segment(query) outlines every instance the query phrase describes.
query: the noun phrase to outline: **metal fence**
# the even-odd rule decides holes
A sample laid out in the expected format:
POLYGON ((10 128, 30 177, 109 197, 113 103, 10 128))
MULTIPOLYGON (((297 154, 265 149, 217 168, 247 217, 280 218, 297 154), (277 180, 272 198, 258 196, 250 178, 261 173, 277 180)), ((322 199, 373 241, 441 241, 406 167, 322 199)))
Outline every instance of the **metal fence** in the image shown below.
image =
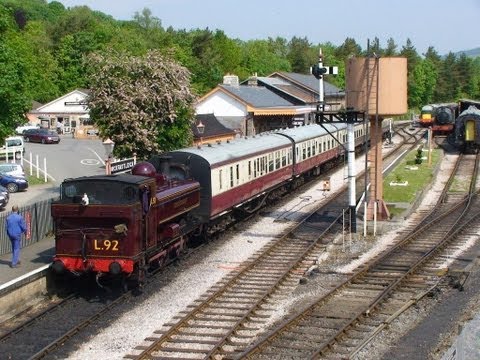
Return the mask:
MULTIPOLYGON (((24 217, 27 227, 27 234, 22 237, 21 248, 23 248, 39 241, 53 234, 53 221, 51 215, 51 203, 56 199, 47 199, 27 206, 21 207, 19 213, 24 217)), ((5 227, 6 217, 12 212, 6 211, 0 214, 0 256, 12 252, 11 244, 6 232, 6 225, 5 227)))

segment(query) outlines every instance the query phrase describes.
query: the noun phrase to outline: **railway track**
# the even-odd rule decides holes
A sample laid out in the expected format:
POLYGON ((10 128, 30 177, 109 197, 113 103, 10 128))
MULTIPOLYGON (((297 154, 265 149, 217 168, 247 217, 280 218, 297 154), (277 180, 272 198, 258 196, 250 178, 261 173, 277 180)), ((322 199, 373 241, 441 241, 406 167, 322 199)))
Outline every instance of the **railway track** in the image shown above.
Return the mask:
MULTIPOLYGON (((220 358, 243 347, 266 326, 275 310, 274 300, 285 298, 293 290, 309 268, 325 250, 325 245, 331 243, 341 230, 342 213, 345 206, 345 190, 326 205, 306 218, 291 231, 255 255, 238 273, 228 276, 201 298, 186 311, 178 315, 173 322, 167 323, 126 358, 140 359, 156 357, 163 358, 185 358, 194 354, 194 358, 220 358)), ((416 145, 420 138, 408 133, 404 135, 409 139, 408 148, 416 145)))
MULTIPOLYGON (((332 200, 329 208, 324 208, 321 213, 304 220, 302 228, 298 228, 285 238, 282 245, 270 251, 265 250, 265 259, 264 272, 258 272, 259 266, 254 264, 255 257, 248 263, 244 265, 246 272, 250 266, 250 280, 246 277, 236 284, 231 291, 231 297, 239 296, 243 292, 248 299, 251 292, 256 292, 256 303, 248 309, 247 304, 241 304, 240 312, 246 312, 245 320, 239 321, 236 327, 231 332, 231 337, 225 337, 223 344, 230 343, 238 328, 242 327, 254 329, 252 333, 260 331, 255 324, 262 319, 269 319, 268 310, 262 314, 262 307, 265 307, 268 299, 274 297, 278 298, 287 297, 291 289, 298 284, 304 273, 320 254, 325 251, 325 244, 331 241, 341 228, 339 223, 341 211, 345 205, 345 200, 340 196, 336 203, 332 200), (318 232, 324 233, 323 239, 319 240, 318 232), (286 247, 285 243, 292 243, 291 247, 286 247), (295 238, 295 244, 290 240, 295 238), (240 283, 238 290, 234 289, 240 283), (258 294, 264 294, 259 299, 258 294)), ((42 358, 56 351, 62 345, 90 324, 94 324, 96 320, 127 299, 129 295, 124 295, 114 298, 110 298, 104 302, 86 301, 72 297, 67 299, 60 305, 52 307, 43 313, 37 318, 27 322, 0 338, 0 348, 7 354, 20 354, 19 358, 42 358), (18 349, 19 338, 30 342, 31 346, 18 349), (32 335, 37 333, 47 334, 40 339, 32 335), (49 331, 52 326, 56 331, 49 331)), ((214 297, 213 293, 218 291, 229 282, 235 283, 233 275, 215 288, 206 297, 214 297)), ((406 138, 415 139, 414 135, 406 133, 406 138)), ((251 337, 239 335, 238 338, 251 339, 251 337)), ((233 310, 225 306, 226 313, 233 310)), ((219 347, 213 352, 221 352, 219 347)), ((223 304, 229 304, 228 298, 223 304)), ((359 189, 364 185, 359 184, 359 189)))
POLYGON ((466 196, 454 205, 444 201, 449 189, 445 193, 438 205, 441 209, 433 210, 431 216, 388 251, 356 271, 348 279, 299 313, 272 330, 268 334, 241 353, 234 354, 233 358, 264 359, 268 358, 283 359, 352 358, 383 329, 407 308, 431 291, 441 280, 437 266, 445 260, 445 253, 451 253, 463 245, 479 225, 480 199, 475 189, 478 170, 478 157, 473 158, 474 167, 471 158, 463 156, 451 177, 463 176, 469 171, 471 180, 466 196))

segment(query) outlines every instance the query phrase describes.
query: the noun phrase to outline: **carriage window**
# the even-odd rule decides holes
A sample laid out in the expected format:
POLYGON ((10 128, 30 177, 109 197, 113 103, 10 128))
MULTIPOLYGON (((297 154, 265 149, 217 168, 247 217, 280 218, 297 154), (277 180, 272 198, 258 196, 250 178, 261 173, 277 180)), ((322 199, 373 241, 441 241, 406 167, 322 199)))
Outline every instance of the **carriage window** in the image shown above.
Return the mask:
POLYGON ((234 180, 233 167, 231 167, 229 168, 230 178, 230 188, 233 188, 234 186, 234 180))
POLYGON ((311 156, 311 144, 310 140, 307 144, 307 157, 310 158, 311 156))
POLYGON ((239 182, 239 178, 240 174, 239 168, 239 164, 237 164, 236 167, 236 183, 238 186, 239 182))
POLYGON ((281 158, 282 163, 282 167, 286 166, 287 163, 286 152, 285 150, 282 150, 282 160, 281 158))
POLYGON ((271 152, 268 156, 268 171, 271 172, 274 170, 274 164, 273 155, 271 152))
POLYGON ((275 154, 275 169, 279 169, 281 166, 281 164, 280 151, 276 151, 275 154))
POLYGON ((220 168, 219 173, 219 177, 218 179, 219 183, 219 187, 220 191, 222 188, 222 171, 220 168))

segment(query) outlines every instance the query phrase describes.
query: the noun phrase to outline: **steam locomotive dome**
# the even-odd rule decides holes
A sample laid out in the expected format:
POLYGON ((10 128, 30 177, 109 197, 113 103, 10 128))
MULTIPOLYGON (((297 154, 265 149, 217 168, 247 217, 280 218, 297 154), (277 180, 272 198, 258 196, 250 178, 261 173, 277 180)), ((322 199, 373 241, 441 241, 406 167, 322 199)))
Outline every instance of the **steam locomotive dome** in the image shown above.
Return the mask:
POLYGON ((450 108, 446 107, 439 107, 436 113, 436 117, 435 117, 438 124, 449 124, 454 122, 454 116, 453 112, 450 108))
POLYGON ((148 162, 140 162, 133 166, 132 171, 131 171, 133 175, 138 175, 150 177, 155 177, 156 173, 156 169, 155 169, 154 165, 148 162))

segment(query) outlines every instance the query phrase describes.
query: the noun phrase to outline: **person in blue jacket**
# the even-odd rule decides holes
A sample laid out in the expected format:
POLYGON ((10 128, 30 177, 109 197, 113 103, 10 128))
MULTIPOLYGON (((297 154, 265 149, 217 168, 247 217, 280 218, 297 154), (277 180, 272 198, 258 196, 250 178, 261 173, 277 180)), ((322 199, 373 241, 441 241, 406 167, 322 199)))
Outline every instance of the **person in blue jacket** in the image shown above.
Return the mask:
POLYGON ((27 230, 24 218, 19 214, 19 209, 17 205, 13 205, 11 214, 7 216, 6 221, 6 228, 7 234, 11 242, 12 246, 12 261, 10 266, 13 268, 18 267, 20 264, 19 258, 20 254, 21 238, 22 233, 26 233, 27 230))

